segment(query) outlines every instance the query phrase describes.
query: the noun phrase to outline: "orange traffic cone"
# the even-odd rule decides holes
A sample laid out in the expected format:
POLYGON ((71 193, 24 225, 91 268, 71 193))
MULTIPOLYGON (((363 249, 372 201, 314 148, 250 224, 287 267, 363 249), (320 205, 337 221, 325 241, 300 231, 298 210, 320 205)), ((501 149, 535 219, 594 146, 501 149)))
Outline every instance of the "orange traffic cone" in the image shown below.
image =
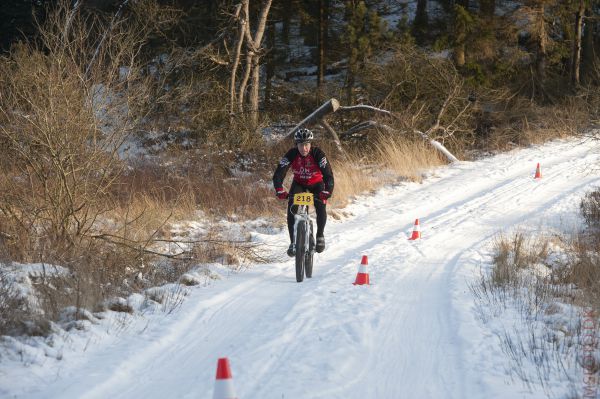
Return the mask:
POLYGON ((415 220, 414 229, 412 235, 409 239, 410 240, 416 240, 422 237, 421 236, 421 235, 419 223, 419 219, 417 219, 415 220))
POLYGON ((536 171, 535 174, 534 179, 541 179, 542 177, 540 165, 541 164, 537 163, 536 171))
POLYGON ((237 395, 236 395, 234 390, 231 371, 228 358, 219 358, 217 367, 216 380, 214 390, 213 399, 237 399, 237 395))
POLYGON ((369 276, 366 267, 368 263, 368 259, 366 255, 363 255, 362 258, 361 264, 358 271, 355 282, 352 284, 357 285, 370 285, 369 276))

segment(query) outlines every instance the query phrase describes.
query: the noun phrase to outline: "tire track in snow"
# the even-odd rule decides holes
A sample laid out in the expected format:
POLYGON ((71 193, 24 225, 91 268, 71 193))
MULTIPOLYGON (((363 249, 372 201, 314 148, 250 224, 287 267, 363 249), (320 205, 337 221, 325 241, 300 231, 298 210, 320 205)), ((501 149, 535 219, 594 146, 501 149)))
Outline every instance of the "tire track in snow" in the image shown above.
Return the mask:
POLYGON ((422 185, 408 185, 386 190, 388 196, 379 195, 356 205, 358 215, 342 223, 333 223, 328 228, 328 250, 317 257, 314 278, 301 284, 295 284, 293 263, 267 265, 232 277, 209 288, 194 290, 167 326, 157 326, 113 349, 125 349, 120 360, 106 364, 101 357, 91 358, 80 374, 87 375, 99 364, 105 367, 88 379, 89 385, 56 383, 42 397, 112 398, 149 397, 211 398, 217 356, 231 357, 236 389, 241 397, 268 398, 459 398, 480 397, 484 391, 494 393, 466 360, 469 343, 461 332, 461 326, 470 320, 469 308, 457 306, 457 301, 467 301, 463 265, 496 234, 496 225, 510 227, 535 220, 538 213, 599 180, 595 177, 581 178, 581 171, 598 157, 588 152, 598 146, 576 146, 568 142, 453 166, 440 178, 431 178, 422 185), (362 254, 369 254, 369 271, 374 285, 367 287, 351 286, 362 254), (415 216, 424 221, 424 238, 416 242, 407 241, 415 216), (535 183, 528 162, 545 154, 542 164, 543 179, 535 183), (469 217, 481 212, 478 221, 469 217))

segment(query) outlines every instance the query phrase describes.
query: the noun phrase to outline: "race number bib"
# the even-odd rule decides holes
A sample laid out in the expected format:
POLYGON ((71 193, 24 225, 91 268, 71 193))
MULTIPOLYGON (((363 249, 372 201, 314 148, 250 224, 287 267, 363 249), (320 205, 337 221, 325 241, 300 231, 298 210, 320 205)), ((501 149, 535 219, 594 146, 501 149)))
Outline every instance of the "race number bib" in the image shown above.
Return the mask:
POLYGON ((293 202, 294 205, 313 205, 314 202, 312 193, 299 193, 294 195, 293 202))

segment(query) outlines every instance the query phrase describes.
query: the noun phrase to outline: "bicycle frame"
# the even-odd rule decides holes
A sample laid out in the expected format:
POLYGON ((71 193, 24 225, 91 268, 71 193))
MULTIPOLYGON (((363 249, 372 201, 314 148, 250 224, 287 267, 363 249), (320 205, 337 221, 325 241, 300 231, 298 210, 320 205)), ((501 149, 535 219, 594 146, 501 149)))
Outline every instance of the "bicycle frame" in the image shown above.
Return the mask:
MULTIPOLYGON (((308 205, 299 205, 297 213, 294 216, 295 221, 294 222, 294 243, 296 242, 297 230, 299 223, 306 223, 307 227, 304 231, 310 232, 310 216, 308 210, 308 205)), ((305 239, 303 245, 306 252, 310 251, 309 250, 310 244, 310 238, 311 234, 306 234, 305 239)), ((296 251, 299 248, 295 248, 296 251)))

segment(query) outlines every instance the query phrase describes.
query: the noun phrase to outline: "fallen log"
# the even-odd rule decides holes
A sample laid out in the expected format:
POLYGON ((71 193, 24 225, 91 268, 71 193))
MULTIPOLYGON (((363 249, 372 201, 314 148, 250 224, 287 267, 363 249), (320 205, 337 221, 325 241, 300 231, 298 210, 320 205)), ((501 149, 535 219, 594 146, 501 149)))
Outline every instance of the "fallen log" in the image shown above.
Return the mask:
MULTIPOLYGON (((334 129, 323 119, 330 114, 340 111, 341 112, 368 111, 378 113, 399 120, 397 116, 390 111, 372 106, 367 105, 341 106, 338 100, 332 98, 326 102, 306 117, 289 131, 285 137, 291 137, 295 131, 307 125, 316 124, 320 124, 331 134, 339 149, 343 152, 340 139, 334 129)), ((451 163, 459 161, 443 144, 429 137, 428 133, 433 131, 439 127, 441 117, 447 106, 448 99, 444 104, 438 115, 435 125, 426 132, 415 130, 413 131, 420 135, 424 140, 428 142, 446 158, 451 163)), ((344 138, 358 131, 370 128, 382 128, 391 131, 395 130, 388 126, 374 121, 366 121, 360 123, 342 134, 340 137, 344 138)))

